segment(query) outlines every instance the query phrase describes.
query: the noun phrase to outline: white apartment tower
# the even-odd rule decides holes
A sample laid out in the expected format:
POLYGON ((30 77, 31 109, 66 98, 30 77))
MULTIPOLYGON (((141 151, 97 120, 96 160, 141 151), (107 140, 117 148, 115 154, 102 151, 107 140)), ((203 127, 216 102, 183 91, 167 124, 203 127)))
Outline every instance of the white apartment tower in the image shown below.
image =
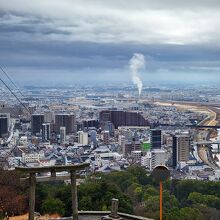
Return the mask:
POLYGON ((60 127, 60 143, 62 144, 66 142, 66 127, 60 127))
POLYGON ((42 140, 45 141, 49 141, 51 136, 50 135, 50 123, 46 123, 42 124, 42 140))
POLYGON ((83 145, 88 145, 88 133, 87 132, 79 131, 78 134, 78 143, 82 144, 83 145))

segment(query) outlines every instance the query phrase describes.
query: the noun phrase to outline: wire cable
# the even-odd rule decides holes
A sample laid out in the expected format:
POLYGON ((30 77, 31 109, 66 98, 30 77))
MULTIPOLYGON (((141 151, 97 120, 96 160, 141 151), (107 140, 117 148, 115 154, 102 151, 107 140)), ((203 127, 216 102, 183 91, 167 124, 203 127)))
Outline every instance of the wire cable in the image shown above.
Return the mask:
POLYGON ((1 65, 0 68, 2 72, 3 72, 10 82, 11 82, 21 95, 21 96, 25 98, 25 97, 19 88, 13 81, 9 75, 7 73, 2 67, 1 65))
POLYGON ((17 100, 24 108, 31 116, 31 113, 29 109, 25 106, 17 96, 10 88, 4 81, 1 77, 0 80, 12 94, 17 100))

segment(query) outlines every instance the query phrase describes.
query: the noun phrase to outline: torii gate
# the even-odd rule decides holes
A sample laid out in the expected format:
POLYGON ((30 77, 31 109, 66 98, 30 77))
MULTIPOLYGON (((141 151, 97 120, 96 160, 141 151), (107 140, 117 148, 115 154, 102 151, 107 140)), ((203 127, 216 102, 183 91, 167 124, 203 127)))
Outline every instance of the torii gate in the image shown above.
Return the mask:
POLYGON ((91 164, 87 163, 81 163, 83 164, 73 165, 63 165, 55 166, 35 167, 30 167, 32 168, 26 167, 17 167, 15 168, 16 170, 24 173, 29 175, 28 180, 29 178, 29 185, 30 189, 29 196, 29 220, 34 220, 35 202, 35 196, 36 182, 41 182, 59 180, 71 179, 71 184, 72 204, 72 214, 73 220, 78 220, 78 203, 77 196, 76 175, 76 171, 82 170, 89 166, 91 164), (50 177, 39 177, 41 178, 36 177, 36 173, 46 173, 48 172, 52 173, 50 177), (71 174, 70 175, 62 176, 56 176, 56 172, 61 172, 63 171, 67 171, 71 174))

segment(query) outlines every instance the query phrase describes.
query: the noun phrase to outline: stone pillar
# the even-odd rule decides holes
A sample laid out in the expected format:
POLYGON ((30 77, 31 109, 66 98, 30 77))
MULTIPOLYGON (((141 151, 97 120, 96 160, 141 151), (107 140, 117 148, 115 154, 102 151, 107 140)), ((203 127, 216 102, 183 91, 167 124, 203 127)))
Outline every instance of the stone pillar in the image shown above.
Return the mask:
POLYGON ((34 220, 35 203, 35 196, 36 182, 36 178, 35 173, 30 173, 29 182, 30 187, 29 198, 29 220, 34 220))
POLYGON ((118 212, 118 199, 113 198, 112 201, 111 212, 110 217, 115 218, 119 217, 118 216, 117 214, 118 212))
POLYGON ((71 184, 72 200, 72 212, 73 220, 78 220, 78 204, 77 193, 76 178, 76 173, 75 171, 71 171, 70 173, 71 179, 71 184))

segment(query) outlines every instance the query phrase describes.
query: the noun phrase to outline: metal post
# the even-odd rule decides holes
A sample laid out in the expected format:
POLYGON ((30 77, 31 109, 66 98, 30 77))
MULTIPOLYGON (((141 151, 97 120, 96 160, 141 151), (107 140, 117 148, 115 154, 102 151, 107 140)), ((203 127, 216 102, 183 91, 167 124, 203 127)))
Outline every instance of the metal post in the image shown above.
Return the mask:
POLYGON ((36 182, 36 178, 35 173, 30 173, 29 182, 30 186, 29 199, 29 220, 34 220, 35 203, 35 196, 36 182))
POLYGON ((72 212, 73 220, 78 220, 78 204, 77 193, 76 178, 76 173, 75 171, 71 171, 70 175, 71 177, 71 184, 72 200, 72 212))
POLYGON ((163 204, 162 206, 163 202, 162 204, 163 195, 162 194, 163 190, 162 181, 160 181, 160 220, 162 220, 163 204))

